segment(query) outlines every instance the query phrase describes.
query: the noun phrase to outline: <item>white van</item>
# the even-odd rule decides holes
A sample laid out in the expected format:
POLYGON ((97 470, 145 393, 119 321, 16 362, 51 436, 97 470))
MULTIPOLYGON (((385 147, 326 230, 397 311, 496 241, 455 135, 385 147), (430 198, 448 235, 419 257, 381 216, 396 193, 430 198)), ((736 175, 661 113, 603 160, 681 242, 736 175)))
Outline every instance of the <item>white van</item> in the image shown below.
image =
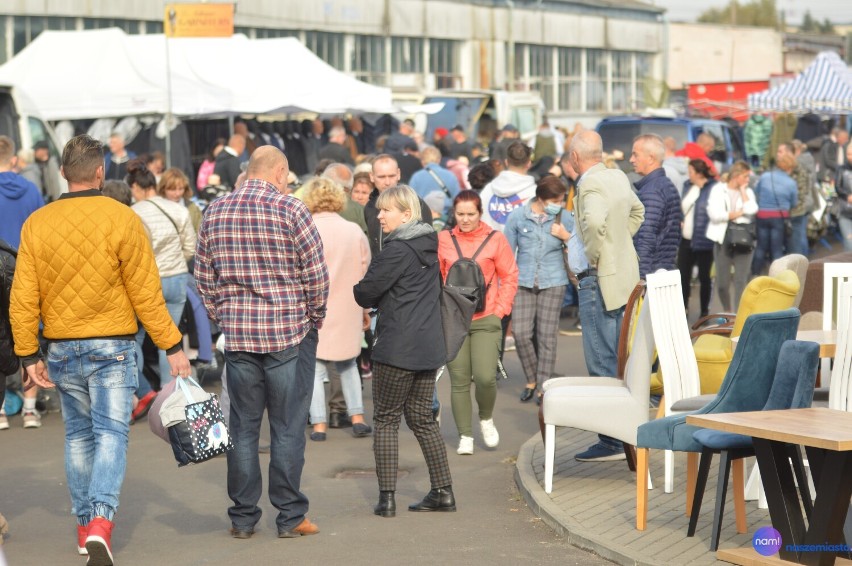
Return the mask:
POLYGON ((16 151, 22 148, 32 149, 35 144, 42 141, 47 143, 51 161, 55 163, 55 172, 61 192, 67 192, 67 182, 59 175, 58 165, 61 161, 61 150, 55 133, 51 127, 39 117, 38 112, 31 100, 20 89, 13 86, 0 84, 0 135, 5 135, 14 140, 16 151))
POLYGON ((425 136, 430 141, 436 128, 442 127, 449 130, 458 124, 464 127, 469 139, 490 143, 497 132, 507 124, 511 124, 517 128, 523 139, 530 139, 536 135, 539 126, 543 121, 545 107, 540 96, 534 92, 513 92, 497 90, 439 90, 424 97, 421 104, 443 103, 441 110, 428 115, 425 136))

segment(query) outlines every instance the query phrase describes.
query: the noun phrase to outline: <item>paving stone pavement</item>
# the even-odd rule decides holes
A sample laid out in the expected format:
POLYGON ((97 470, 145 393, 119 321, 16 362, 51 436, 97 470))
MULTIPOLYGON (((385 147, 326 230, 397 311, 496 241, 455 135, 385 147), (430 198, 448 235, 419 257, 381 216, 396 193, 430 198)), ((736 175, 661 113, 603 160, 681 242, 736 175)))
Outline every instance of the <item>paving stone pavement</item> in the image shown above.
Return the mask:
MULTIPOLYGON (((595 552, 605 558, 624 565, 699 565, 722 564, 709 549, 715 498, 718 458, 714 458, 695 536, 690 538, 686 534, 689 519, 685 512, 685 479, 686 457, 681 453, 675 453, 674 490, 670 495, 663 492, 663 451, 651 451, 650 467, 654 488, 649 492, 647 529, 643 532, 635 530, 635 474, 629 470, 625 462, 583 463, 574 460, 574 455, 596 442, 596 435, 575 429, 557 428, 554 481, 551 495, 544 492, 544 448, 539 435, 532 436, 521 448, 517 462, 516 481, 530 508, 559 533, 565 535, 572 544, 595 552)), ((736 534, 731 483, 728 492, 719 549, 749 547, 756 529, 770 524, 768 510, 758 509, 756 501, 746 501, 748 533, 736 534)), ((746 462, 746 474, 752 469, 753 457, 746 462)))

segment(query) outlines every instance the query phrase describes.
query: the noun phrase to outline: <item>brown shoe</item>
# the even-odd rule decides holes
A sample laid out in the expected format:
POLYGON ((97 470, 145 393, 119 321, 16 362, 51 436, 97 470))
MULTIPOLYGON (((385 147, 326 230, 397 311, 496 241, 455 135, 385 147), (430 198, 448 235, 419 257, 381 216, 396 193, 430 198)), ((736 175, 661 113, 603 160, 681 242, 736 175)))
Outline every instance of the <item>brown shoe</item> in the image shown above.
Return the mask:
POLYGON ((296 538, 302 536, 312 535, 320 532, 318 527, 314 524, 306 517, 299 525, 291 530, 279 531, 278 538, 296 538))

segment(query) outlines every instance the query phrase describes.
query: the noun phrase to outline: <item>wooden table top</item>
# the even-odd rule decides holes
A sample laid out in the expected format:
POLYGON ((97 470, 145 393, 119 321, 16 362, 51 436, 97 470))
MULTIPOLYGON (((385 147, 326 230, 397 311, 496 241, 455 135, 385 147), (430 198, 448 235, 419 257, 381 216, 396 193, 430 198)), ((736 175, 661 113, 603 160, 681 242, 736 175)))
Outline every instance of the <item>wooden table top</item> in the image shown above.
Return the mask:
POLYGON ((837 330, 802 330, 797 332, 796 339, 802 341, 810 341, 818 343, 820 347, 820 357, 834 357, 836 353, 837 330))
POLYGON ((763 411, 698 415, 687 415, 686 423, 696 426, 771 440, 838 451, 852 451, 852 413, 824 408, 809 408, 772 411, 763 411))

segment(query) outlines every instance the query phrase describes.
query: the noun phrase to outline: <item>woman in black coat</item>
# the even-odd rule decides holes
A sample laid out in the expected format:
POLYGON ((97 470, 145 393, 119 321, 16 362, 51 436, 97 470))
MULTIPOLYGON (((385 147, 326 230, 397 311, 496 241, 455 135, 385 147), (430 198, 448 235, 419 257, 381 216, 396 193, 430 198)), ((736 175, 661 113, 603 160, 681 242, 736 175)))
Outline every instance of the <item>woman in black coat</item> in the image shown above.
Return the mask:
POLYGON ((408 506, 411 511, 456 511, 445 446, 432 411, 436 372, 446 361, 440 310, 441 281, 437 253, 437 236, 431 225, 422 222, 418 195, 410 187, 399 185, 383 192, 377 199, 378 217, 385 237, 382 250, 373 260, 365 276, 354 288, 355 299, 363 308, 376 308, 378 314, 373 352, 374 450, 381 498, 374 511, 377 516, 394 517, 396 509, 394 497, 398 467, 398 430, 402 413, 419 443, 429 470, 432 489, 421 502, 408 506))

